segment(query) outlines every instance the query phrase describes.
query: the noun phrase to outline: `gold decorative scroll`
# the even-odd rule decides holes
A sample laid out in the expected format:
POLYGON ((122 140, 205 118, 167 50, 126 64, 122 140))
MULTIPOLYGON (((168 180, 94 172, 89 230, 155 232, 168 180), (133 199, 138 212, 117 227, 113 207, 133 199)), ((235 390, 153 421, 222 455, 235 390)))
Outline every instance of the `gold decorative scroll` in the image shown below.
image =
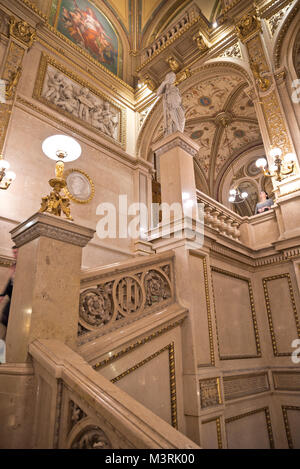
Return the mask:
POLYGON ((250 39, 250 38, 258 32, 261 31, 261 24, 259 19, 256 15, 246 14, 241 18, 239 22, 236 26, 236 31, 239 38, 243 43, 250 39))
POLYGON ((283 154, 294 152, 293 151, 292 147, 288 133, 281 111, 279 102, 274 90, 270 94, 264 97, 261 97, 263 111, 271 145, 273 147, 278 147, 282 150, 283 154))
POLYGON ((10 118, 11 113, 12 105, 6 104, 1 104, 0 107, 0 153, 2 153, 3 148, 5 140, 7 130, 10 118))
POLYGON ((6 98, 13 99, 18 82, 20 77, 21 71, 21 66, 25 52, 24 48, 20 46, 13 41, 10 42, 8 53, 5 64, 3 73, 2 78, 6 83, 6 98))
POLYGON ((9 30, 10 36, 11 36, 20 41, 29 48, 30 47, 31 47, 33 43, 36 38, 36 32, 27 22, 20 20, 19 22, 15 17, 11 16, 10 18, 9 25, 9 30))

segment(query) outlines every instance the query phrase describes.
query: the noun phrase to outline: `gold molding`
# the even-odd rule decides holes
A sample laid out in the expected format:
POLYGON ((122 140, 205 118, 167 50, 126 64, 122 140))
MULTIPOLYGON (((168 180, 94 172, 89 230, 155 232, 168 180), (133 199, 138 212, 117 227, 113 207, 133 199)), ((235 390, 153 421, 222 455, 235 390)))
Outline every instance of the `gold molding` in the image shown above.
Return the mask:
POLYGON ((101 361, 93 365, 93 368, 96 370, 105 366, 118 359, 124 355, 132 351, 138 347, 152 340, 176 327, 181 325, 185 318, 182 319, 174 323, 164 327, 155 332, 150 335, 143 338, 114 354, 108 358, 101 361))
POLYGON ((37 14, 42 18, 45 20, 47 20, 48 19, 46 15, 33 4, 28 0, 22 0, 22 2, 37 14))
POLYGON ((290 406, 282 405, 282 410, 284 423, 289 449, 294 449, 293 442, 291 434, 289 422, 288 417, 288 413, 287 415, 288 410, 300 411, 300 407, 298 406, 290 406))
MULTIPOLYGON (((219 356, 220 360, 231 360, 240 359, 261 358, 261 351, 258 328, 257 323, 252 286, 250 279, 237 274, 232 272, 230 272, 214 266, 211 266, 211 272, 216 272, 225 275, 247 282, 249 295, 250 304, 252 320, 254 330, 255 340, 257 355, 243 356, 245 355, 234 356, 230 356, 222 357, 220 353, 219 339, 218 337, 218 342, 219 356)), ((214 295, 215 316, 216 324, 217 326, 216 306, 215 299, 214 295)), ((218 328, 217 330, 217 338, 218 336, 218 328)), ((213 279, 212 281, 212 287, 213 285, 213 279)))
POLYGON ((90 130, 97 133, 111 142, 121 145, 124 149, 126 146, 126 109, 122 107, 107 95, 100 91, 85 80, 68 69, 64 66, 57 62, 54 58, 42 53, 33 92, 33 98, 44 104, 60 114, 64 115, 69 119, 90 130), (86 87, 94 94, 110 103, 119 111, 120 121, 120 140, 116 140, 87 123, 55 105, 42 96, 42 91, 46 75, 48 65, 52 66, 80 85, 86 87))
POLYGON ((115 383, 126 376, 130 374, 158 356, 163 352, 168 351, 169 355, 169 361, 170 383, 170 390, 171 408, 171 412, 172 426, 177 429, 178 428, 177 415, 177 408, 176 385, 175 360, 175 355, 174 342, 170 343, 158 351, 152 354, 143 360, 111 380, 112 383, 115 383))
POLYGON ((67 177, 73 172, 78 172, 84 175, 88 180, 90 184, 91 188, 91 195, 86 200, 82 200, 78 199, 70 193, 67 186, 63 189, 67 196, 69 198, 75 202, 79 204, 84 204, 88 203, 93 199, 95 192, 95 186, 92 180, 85 171, 82 170, 77 168, 71 168, 64 172, 64 179, 67 180, 67 177))
POLYGON ((260 32, 261 32, 261 23, 259 18, 254 14, 246 14, 242 16, 235 28, 237 36, 241 41, 243 43, 247 42, 249 40, 255 35, 260 32))
POLYGON ((266 277, 262 279, 264 292, 264 295, 266 307, 268 319, 270 333, 271 337, 273 352, 274 356, 278 357, 281 356, 290 356, 292 352, 284 352, 280 353, 277 346, 276 337, 273 324, 271 308, 269 294, 267 286, 267 282, 278 279, 282 278, 286 278, 288 282, 290 297, 291 302, 298 335, 300 339, 300 326, 294 295, 291 279, 289 273, 284 273, 282 274, 266 277))
POLYGON ((36 40, 36 30, 30 26, 27 22, 20 20, 16 19, 13 15, 9 19, 9 36, 12 37, 21 42, 28 48, 30 48, 35 40, 36 40))
POLYGON ((265 413, 267 428, 270 446, 271 449, 275 449, 274 442, 272 427, 270 416, 269 408, 268 407, 265 407, 258 409, 232 417, 225 419, 225 424, 227 424, 240 419, 253 415, 257 413, 263 412, 265 413))
POLYGON ((0 267, 3 267, 7 268, 12 267, 15 263, 14 259, 12 259, 0 256, 0 267))
POLYGON ((216 417, 218 418, 212 418, 201 422, 202 425, 213 422, 216 422, 217 436, 218 445, 218 449, 222 449, 223 447, 222 439, 221 426, 221 417, 216 417))
POLYGON ((200 402, 202 410, 203 409, 214 407, 222 404, 222 400, 220 386, 220 378, 218 377, 214 377, 210 378, 200 379, 199 382, 200 402), (205 383, 210 384, 214 386, 216 391, 216 396, 213 397, 217 397, 217 403, 213 404, 209 404, 205 405, 205 396, 203 396, 203 391, 205 391, 205 389, 203 389, 202 384, 206 385, 205 384, 205 383))
POLYGON ((212 321, 211 312, 211 305, 209 292, 208 271, 207 266, 207 262, 205 257, 202 258, 203 264, 204 284, 205 290, 206 304, 208 323, 209 340, 210 348, 210 352, 211 366, 215 366, 214 346, 213 339, 212 321))

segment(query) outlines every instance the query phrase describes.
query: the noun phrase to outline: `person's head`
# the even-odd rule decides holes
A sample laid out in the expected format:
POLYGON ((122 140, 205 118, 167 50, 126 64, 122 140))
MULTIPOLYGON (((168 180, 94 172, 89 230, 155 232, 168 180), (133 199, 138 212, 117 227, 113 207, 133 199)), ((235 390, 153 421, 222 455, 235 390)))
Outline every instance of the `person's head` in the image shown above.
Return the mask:
POLYGON ((18 248, 14 245, 12 248, 14 258, 17 259, 18 253, 18 248))
POLYGON ((268 199, 269 198, 267 193, 263 190, 260 192, 260 201, 264 201, 268 199))

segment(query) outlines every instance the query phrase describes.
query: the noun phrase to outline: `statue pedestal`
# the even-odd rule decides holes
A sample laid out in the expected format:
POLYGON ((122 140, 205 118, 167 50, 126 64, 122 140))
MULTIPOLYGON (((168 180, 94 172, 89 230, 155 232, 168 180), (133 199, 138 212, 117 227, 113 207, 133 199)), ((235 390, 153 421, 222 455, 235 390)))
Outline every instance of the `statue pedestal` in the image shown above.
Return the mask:
POLYGON ((93 238, 94 231, 55 216, 38 212, 10 232, 15 244, 19 249, 6 341, 6 361, 20 363, 28 360, 28 345, 37 338, 51 339, 57 339, 74 349, 76 345, 78 322, 78 315, 82 248, 93 238))
POLYGON ((181 132, 177 132, 169 135, 153 145, 152 149, 160 159, 160 171, 161 193, 162 203, 166 203, 171 206, 174 203, 179 203, 182 208, 182 213, 192 217, 196 215, 196 188, 193 158, 198 153, 199 147, 195 142, 181 132))

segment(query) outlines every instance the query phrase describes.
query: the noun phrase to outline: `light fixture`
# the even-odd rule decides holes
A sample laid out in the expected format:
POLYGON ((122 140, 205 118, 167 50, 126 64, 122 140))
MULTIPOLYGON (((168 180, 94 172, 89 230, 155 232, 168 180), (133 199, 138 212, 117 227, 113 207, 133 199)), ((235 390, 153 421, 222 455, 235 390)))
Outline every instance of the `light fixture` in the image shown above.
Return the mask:
POLYGON ((282 157, 282 150, 279 148, 274 148, 269 151, 270 157, 274 159, 274 164, 270 166, 270 170, 266 170, 267 162, 265 158, 259 158, 256 162, 256 166, 260 168, 263 173, 266 177, 275 177, 278 182, 290 175, 294 174, 296 155, 293 153, 288 153, 282 157))
POLYGON ((217 21, 216 21, 212 24, 213 28, 216 28, 218 25, 217 21))
MULTIPOLYGON (((245 191, 241 192, 238 187, 238 184, 234 182, 236 181, 237 177, 234 172, 234 166, 232 165, 233 178, 232 179, 233 186, 229 189, 229 196, 228 201, 233 204, 238 204, 244 202, 247 197, 248 197, 248 193, 245 191)), ((232 154, 233 153, 229 141, 227 133, 228 121, 228 120, 223 118, 221 121, 222 125, 224 126, 226 139, 228 147, 229 153, 230 158, 232 154)))
POLYGON ((56 161, 55 174, 55 178, 49 179, 49 184, 53 189, 50 193, 50 195, 42 198, 40 212, 46 212, 58 216, 63 212, 68 220, 73 220, 70 211, 70 202, 69 198, 60 194, 61 190, 66 187, 66 182, 63 175, 64 169, 64 162, 68 162, 73 161, 80 157, 81 153, 81 147, 77 141, 71 137, 63 135, 54 135, 45 139, 42 145, 42 149, 45 155, 49 158, 56 161))
POLYGON ((3 155, 0 154, 0 189, 4 190, 8 189, 12 182, 12 181, 16 179, 16 174, 12 171, 7 171, 10 167, 10 163, 3 158, 3 155))

